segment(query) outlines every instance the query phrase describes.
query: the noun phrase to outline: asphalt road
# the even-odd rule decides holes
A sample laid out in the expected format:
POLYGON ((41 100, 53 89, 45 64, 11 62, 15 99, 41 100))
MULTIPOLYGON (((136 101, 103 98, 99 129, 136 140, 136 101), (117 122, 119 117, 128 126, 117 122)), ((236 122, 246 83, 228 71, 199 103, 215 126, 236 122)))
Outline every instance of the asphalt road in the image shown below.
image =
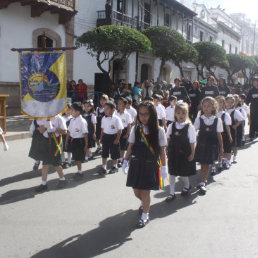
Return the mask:
MULTIPOLYGON (((168 185, 165 191, 152 192, 152 203, 150 216, 151 222, 143 229, 135 229, 135 225, 138 219, 138 209, 139 203, 133 195, 132 190, 125 187, 126 177, 121 170, 117 174, 109 175, 104 178, 98 176, 95 168, 101 164, 100 158, 83 164, 84 176, 83 180, 75 183, 71 178, 76 169, 73 167, 65 171, 69 183, 66 189, 56 191, 57 173, 53 172, 49 175, 49 191, 42 194, 35 194, 34 189, 40 182, 39 174, 31 172, 33 161, 27 156, 30 144, 30 139, 9 142, 10 150, 5 153, 0 149, 0 258, 25 258, 29 257, 40 258, 125 257, 146 257, 209 258, 258 257, 258 170, 257 163, 258 143, 249 144, 239 153, 238 163, 229 170, 216 175, 209 179, 208 191, 206 196, 200 196, 194 188, 190 196, 184 198, 179 195, 181 188, 181 182, 177 183, 178 198, 172 203, 168 204, 163 201, 168 191, 168 185)), ((195 187, 199 181, 199 174, 190 180, 195 187)))

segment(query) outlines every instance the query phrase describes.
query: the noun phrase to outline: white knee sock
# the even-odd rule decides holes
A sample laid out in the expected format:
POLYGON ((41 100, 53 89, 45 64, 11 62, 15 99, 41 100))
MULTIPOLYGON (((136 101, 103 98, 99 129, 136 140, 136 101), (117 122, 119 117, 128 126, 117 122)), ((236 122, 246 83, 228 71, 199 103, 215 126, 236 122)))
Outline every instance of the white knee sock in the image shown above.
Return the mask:
POLYGON ((70 152, 68 152, 68 159, 67 161, 70 165, 71 163, 72 153, 70 152))
POLYGON ((176 177, 172 175, 169 176, 170 184, 170 194, 173 195, 175 194, 175 185, 176 177))
POLYGON ((189 189, 190 188, 190 184, 189 177, 181 177, 181 179, 183 182, 183 187, 189 189))

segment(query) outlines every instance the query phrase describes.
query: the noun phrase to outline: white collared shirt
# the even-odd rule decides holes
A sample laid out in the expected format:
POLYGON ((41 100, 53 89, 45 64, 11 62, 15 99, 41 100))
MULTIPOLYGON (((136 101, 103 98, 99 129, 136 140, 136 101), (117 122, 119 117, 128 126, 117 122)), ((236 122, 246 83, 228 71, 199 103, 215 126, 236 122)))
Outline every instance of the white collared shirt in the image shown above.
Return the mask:
MULTIPOLYGON (((159 146, 162 147, 166 147, 167 145, 167 141, 165 131, 162 127, 159 127, 158 136, 159 142, 159 146)), ((128 142, 133 144, 134 142, 135 144, 135 126, 133 126, 128 139, 128 142)), ((146 126, 142 125, 143 130, 144 134, 148 135, 149 131, 148 133, 148 128, 146 126)))
POLYGON ((104 113, 104 108, 102 107, 97 107, 96 111, 96 115, 99 116, 99 115, 104 113))
MULTIPOLYGON (((196 118, 194 124, 195 129, 198 130, 200 129, 200 119, 201 117, 204 121, 204 124, 208 126, 211 126, 213 124, 216 117, 216 116, 213 115, 209 117, 204 116, 206 115, 201 115, 201 116, 196 118)), ((218 117, 217 128, 217 132, 219 133, 223 132, 223 124, 221 119, 219 118, 218 117)))
POLYGON ((137 113, 136 109, 134 109, 131 105, 129 109, 126 109, 126 110, 131 116, 133 122, 134 122, 136 115, 137 117, 137 113))
POLYGON ((159 104, 154 108, 156 108, 157 116, 159 120, 164 119, 162 118, 166 118, 166 111, 163 105, 159 104))
POLYGON ((247 118, 247 114, 243 107, 237 107, 236 111, 237 110, 240 112, 244 119, 245 121, 247 118))
MULTIPOLYGON (((196 143, 196 131, 193 125, 191 124, 189 124, 188 131, 188 137, 190 145, 192 143, 196 143)), ((180 123, 176 122, 175 125, 176 129, 180 130, 184 128, 185 127, 187 123, 186 122, 180 123)), ((170 137, 172 133, 172 127, 173 123, 168 126, 167 133, 166 132, 167 139, 170 139, 170 137)))
POLYGON ((101 123, 101 127, 103 130, 105 134, 115 135, 118 131, 124 129, 122 121, 115 113, 111 116, 113 117, 108 117, 104 116, 102 119, 101 123))
POLYGON ((59 134, 54 132, 56 132, 57 129, 66 130, 67 130, 67 128, 65 120, 59 115, 57 115, 57 116, 53 118, 49 121, 45 121, 44 127, 48 129, 43 133, 43 135, 44 137, 49 138, 49 133, 55 133, 55 134, 57 138, 59 135, 59 134))
POLYGON ((229 114, 223 110, 218 112, 218 117, 222 119, 222 115, 225 114, 224 121, 225 121, 225 125, 227 126, 231 126, 232 125, 232 121, 231 118, 229 114))
POLYGON ((85 134, 88 134, 88 126, 86 121, 81 115, 77 117, 72 119, 70 122, 68 129, 69 132, 71 137, 74 138, 84 138, 85 134))
POLYGON ((133 121, 130 114, 125 110, 124 111, 122 114, 118 111, 117 110, 115 114, 122 120, 123 126, 125 128, 127 128, 128 124, 132 124, 133 122, 133 121))
POLYGON ((166 120, 169 121, 173 122, 174 120, 175 106, 168 106, 166 109, 166 120))
POLYGON ((0 135, 4 134, 3 133, 3 131, 1 127, 0 128, 0 135))
POLYGON ((233 109, 226 109, 226 111, 230 116, 232 112, 235 111, 234 114, 234 119, 238 121, 244 121, 245 120, 243 116, 242 115, 239 110, 233 109))
POLYGON ((241 107, 244 109, 247 115, 250 115, 250 107, 244 103, 241 107))
POLYGON ((83 116, 85 118, 91 115, 91 120, 92 124, 97 124, 97 122, 96 115, 94 113, 88 114, 84 113, 83 116))
MULTIPOLYGON (((40 126, 44 126, 46 129, 47 127, 46 123, 47 125, 47 120, 36 120, 36 121, 39 127, 40 126)), ((36 129, 35 127, 34 120, 33 120, 30 126, 30 129, 29 129, 32 134, 36 129)))

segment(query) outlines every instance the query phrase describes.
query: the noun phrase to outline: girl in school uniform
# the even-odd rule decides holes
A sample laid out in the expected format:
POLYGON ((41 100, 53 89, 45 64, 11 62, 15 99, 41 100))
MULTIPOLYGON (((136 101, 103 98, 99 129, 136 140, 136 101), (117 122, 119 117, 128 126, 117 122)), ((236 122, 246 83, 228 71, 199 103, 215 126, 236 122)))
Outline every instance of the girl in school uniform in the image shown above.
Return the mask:
POLYGON ((170 194, 166 197, 166 202, 170 202, 176 198, 175 191, 175 186, 176 176, 180 176, 184 184, 181 194, 182 196, 186 196, 189 192, 191 187, 189 180, 189 176, 192 176, 196 174, 196 164, 194 160, 195 151, 196 135, 196 131, 193 125, 191 124, 188 113, 189 107, 187 103, 180 103, 175 106, 175 122, 169 125, 166 136, 168 141, 168 168, 170 183, 170 194))
POLYGON ((68 145, 68 142, 70 138, 71 140, 71 148, 74 161, 75 160, 78 170, 79 171, 75 174, 73 178, 76 180, 80 179, 83 177, 82 166, 82 162, 84 161, 86 152, 88 147, 88 128, 86 120, 81 116, 81 115, 83 111, 81 104, 77 103, 73 103, 72 106, 72 114, 73 118, 70 123, 68 129, 68 131, 66 141, 66 145, 68 145))
POLYGON ((63 169, 61 165, 61 157, 63 145, 62 142, 62 134, 67 134, 67 129, 66 124, 63 118, 59 114, 49 121, 44 120, 44 124, 39 127, 40 134, 43 134, 44 139, 41 143, 40 150, 43 164, 42 171, 42 181, 39 187, 34 190, 37 192, 42 192, 47 191, 48 188, 47 183, 48 169, 50 165, 54 166, 59 176, 59 181, 57 185, 58 189, 64 188, 66 184, 66 178, 65 180, 63 169))
POLYGON ((173 122, 174 122, 175 117, 174 117, 176 102, 177 104, 177 97, 175 96, 170 96, 168 100, 170 105, 166 108, 166 113, 167 127, 173 122))
POLYGON ((164 129, 158 126, 157 114, 156 110, 152 102, 148 101, 144 101, 138 106, 137 123, 132 129, 128 140, 129 144, 123 165, 123 170, 126 174, 129 157, 131 157, 126 186, 133 188, 135 196, 142 202, 140 209, 142 213, 141 217, 136 227, 140 228, 144 227, 149 221, 150 197, 150 190, 159 190, 159 166, 158 161, 161 160, 162 167, 161 170, 161 175, 164 180, 167 176, 166 156, 165 151, 167 145, 167 141, 164 129))
MULTIPOLYGON (((61 156, 62 162, 62 166, 63 168, 67 168, 71 167, 72 152, 71 151, 71 144, 70 140, 68 140, 68 144, 69 145, 65 146, 67 134, 63 134, 62 136, 64 145, 64 149, 62 154, 61 156), (65 157, 65 153, 67 153, 67 163, 65 157)), ((67 106, 67 110, 66 110, 64 115, 62 116, 66 123, 67 128, 68 128, 71 120, 73 118, 71 114, 71 106, 69 103, 67 106)))
POLYGON ((6 151, 10 148, 9 147, 7 143, 3 134, 3 131, 1 127, 0 128, 0 138, 3 143, 4 151, 6 151))
POLYGON ((240 101, 239 95, 235 94, 234 96, 233 94, 235 101, 235 109, 239 111, 243 117, 245 119, 242 122, 241 127, 240 125, 237 129, 237 136, 239 140, 240 144, 240 148, 242 146, 244 141, 243 142, 244 136, 245 122, 247 118, 247 114, 244 108, 242 108, 240 101))
POLYGON ((153 100, 155 108, 157 113, 159 125, 160 126, 164 127, 165 131, 167 129, 166 118, 166 111, 165 107, 161 104, 161 99, 163 98, 159 95, 155 94, 153 97, 153 100))
POLYGON ((96 129, 96 138, 97 148, 95 154, 96 154, 100 153, 101 149, 100 137, 101 135, 101 123, 102 119, 105 115, 104 108, 105 103, 109 100, 109 97, 105 94, 103 94, 100 98, 100 106, 96 108, 96 116, 97 120, 96 129))
POLYGON ((137 112, 135 108, 133 107, 132 106, 132 99, 129 97, 126 98, 127 101, 126 110, 131 116, 133 122, 132 123, 133 125, 136 121, 137 115, 137 112))
POLYGON ((219 152, 221 156, 224 153, 222 137, 221 133, 223 132, 223 125, 221 119, 217 117, 217 113, 218 105, 216 100, 212 97, 206 97, 202 100, 201 105, 202 115, 196 118, 194 125, 196 130, 199 130, 198 135, 196 148, 195 155, 195 160, 201 164, 201 172, 202 174, 201 179, 201 183, 199 184, 200 194, 206 194, 206 186, 209 170, 211 165, 213 165, 217 160, 218 162, 219 152))
POLYGON ((123 128, 122 133, 120 139, 120 157, 118 161, 118 167, 122 167, 123 160, 124 156, 124 152, 127 150, 128 144, 128 139, 133 121, 131 118, 130 114, 126 111, 126 107, 127 101, 125 98, 121 97, 118 100, 118 110, 116 113, 116 114, 121 120, 123 124, 123 128))
POLYGON ((40 164, 40 162, 42 159, 41 151, 40 150, 42 141, 44 141, 44 138, 42 134, 40 133, 39 128, 41 126, 45 124, 45 120, 33 120, 30 127, 30 131, 32 134, 32 138, 31 145, 29 153, 29 157, 35 160, 35 162, 33 166, 33 171, 36 172, 37 172, 40 164))
POLYGON ((244 118, 241 113, 237 110, 235 108, 235 99, 233 95, 230 95, 226 97, 226 112, 231 116, 232 124, 230 128, 233 141, 232 143, 233 157, 233 163, 237 163, 237 155, 238 149, 241 145, 242 137, 243 136, 239 133, 237 128, 242 126, 244 119, 244 118))
POLYGON ((219 157, 218 169, 221 170, 224 168, 229 169, 231 164, 231 160, 232 144, 233 141, 230 128, 232 124, 232 121, 230 115, 226 112, 225 111, 225 97, 223 96, 217 96, 216 99, 218 103, 219 107, 218 117, 221 118, 223 125, 223 130, 222 135, 224 151, 223 156, 219 157))
POLYGON ((90 149, 95 147, 96 133, 96 127, 97 121, 95 112, 94 108, 94 104, 92 99, 90 99, 84 102, 84 109, 83 118, 87 121, 88 129, 88 148, 86 152, 85 160, 87 161, 92 159, 93 157, 93 155, 90 149))

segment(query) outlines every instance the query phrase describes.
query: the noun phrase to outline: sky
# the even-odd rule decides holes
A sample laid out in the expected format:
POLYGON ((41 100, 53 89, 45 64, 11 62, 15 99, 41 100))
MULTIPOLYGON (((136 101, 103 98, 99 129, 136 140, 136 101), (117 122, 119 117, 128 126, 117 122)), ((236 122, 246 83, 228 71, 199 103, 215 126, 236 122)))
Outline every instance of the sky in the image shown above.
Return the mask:
MULTIPOLYGON (((256 24, 258 24, 258 0, 196 0, 197 3, 204 4, 209 8, 212 7, 216 7, 219 5, 223 8, 225 8, 226 13, 237 13, 241 12, 246 14, 246 17, 250 18, 254 23, 256 20, 256 24)), ((185 0, 190 3, 194 2, 194 0, 185 0)))

